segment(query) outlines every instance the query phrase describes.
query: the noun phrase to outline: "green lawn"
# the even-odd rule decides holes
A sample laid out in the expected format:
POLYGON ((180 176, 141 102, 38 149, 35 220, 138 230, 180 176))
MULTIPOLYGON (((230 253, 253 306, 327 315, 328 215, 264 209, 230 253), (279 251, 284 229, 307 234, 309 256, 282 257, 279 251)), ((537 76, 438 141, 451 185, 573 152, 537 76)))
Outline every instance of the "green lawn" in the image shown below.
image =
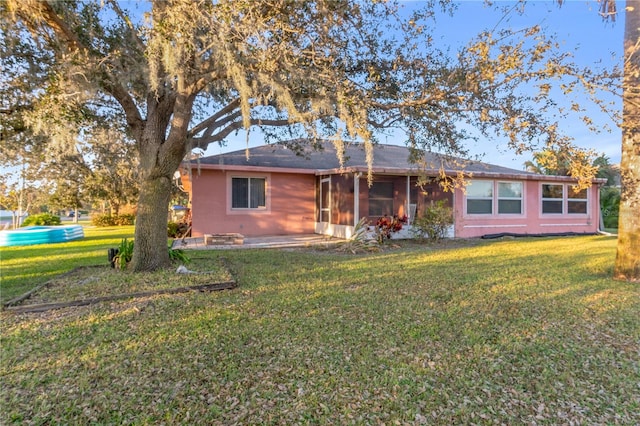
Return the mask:
POLYGON ((108 265, 107 250, 118 246, 122 238, 132 238, 134 230, 133 226, 99 228, 90 226, 84 226, 85 238, 64 243, 21 246, 0 247, 0 301, 3 303, 22 294, 60 274, 80 266, 95 265, 108 265))
POLYGON ((2 424, 424 424, 640 424, 640 285, 611 281, 616 239, 603 237, 576 237, 474 242, 470 244, 413 245, 369 255, 348 255, 331 251, 261 250, 201 251, 196 255, 213 261, 224 255, 241 286, 225 292, 166 295, 35 314, 2 314, 0 413, 2 424))

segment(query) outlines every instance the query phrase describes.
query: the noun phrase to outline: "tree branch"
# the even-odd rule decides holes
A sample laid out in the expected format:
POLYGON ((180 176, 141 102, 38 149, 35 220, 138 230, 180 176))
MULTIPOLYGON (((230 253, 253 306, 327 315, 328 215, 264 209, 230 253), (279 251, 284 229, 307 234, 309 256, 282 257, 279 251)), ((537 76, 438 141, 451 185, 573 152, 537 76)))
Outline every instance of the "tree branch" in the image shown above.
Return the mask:
POLYGON ((125 15, 123 11, 119 6, 117 2, 113 0, 108 0, 109 5, 110 4, 114 11, 126 25, 129 28, 130 34, 135 42, 141 53, 146 50, 146 47, 140 38, 138 37, 137 32, 130 19, 127 15, 125 15))
MULTIPOLYGON (((244 127, 242 120, 237 120, 232 122, 216 133, 212 132, 204 136, 191 138, 194 148, 205 149, 207 148, 209 144, 216 142, 220 142, 230 134, 235 131, 239 130, 244 127)), ((256 118, 250 120, 250 126, 257 126, 284 127, 295 124, 286 119, 254 119, 256 118)), ((241 114, 236 114, 236 118, 240 118, 241 114)))
MULTIPOLYGON (((45 1, 35 2, 37 10, 33 12, 41 16, 44 23, 50 27, 67 45, 67 51, 83 54, 88 57, 92 56, 91 49, 83 43, 62 18, 58 15, 49 2, 45 1)), ((140 136, 142 127, 144 123, 136 104, 128 91, 103 67, 103 78, 98 82, 107 93, 111 94, 122 107, 125 113, 128 122, 131 126, 135 137, 140 136)), ((26 10, 20 11, 17 12, 22 16, 25 22, 31 22, 28 15, 25 16, 26 10)), ((31 28, 36 32, 37 28, 31 28)))
MULTIPOLYGON (((73 31, 66 24, 55 11, 49 2, 44 1, 40 2, 36 2, 37 6, 35 7, 39 7, 43 17, 43 19, 51 29, 63 39, 69 46, 70 50, 80 51, 86 53, 88 50, 73 31)), ((29 21, 28 16, 25 22, 29 21)))
POLYGON ((216 113, 195 126, 189 131, 189 136, 194 136, 203 131, 213 126, 217 127, 216 122, 222 117, 229 114, 233 111, 240 106, 240 99, 236 98, 216 113))

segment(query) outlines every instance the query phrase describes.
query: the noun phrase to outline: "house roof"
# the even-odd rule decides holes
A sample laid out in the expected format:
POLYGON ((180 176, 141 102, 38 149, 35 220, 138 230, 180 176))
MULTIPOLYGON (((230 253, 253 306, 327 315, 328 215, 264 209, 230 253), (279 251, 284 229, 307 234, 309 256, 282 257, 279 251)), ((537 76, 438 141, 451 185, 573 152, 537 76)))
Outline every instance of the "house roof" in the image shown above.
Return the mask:
MULTIPOLYGON (((323 175, 350 172, 368 172, 364 145, 356 143, 345 143, 344 163, 341 169, 334 145, 330 142, 322 142, 314 149, 311 145, 300 140, 271 144, 201 158, 191 164, 193 168, 226 170, 269 171, 323 175)), ((423 164, 410 163, 410 149, 405 146, 377 144, 374 147, 373 174, 415 174, 427 172, 437 173, 442 169, 448 174, 454 174, 460 171, 470 172, 477 177, 496 177, 518 179, 560 180, 576 180, 566 176, 547 176, 486 163, 459 158, 426 151, 423 164)))

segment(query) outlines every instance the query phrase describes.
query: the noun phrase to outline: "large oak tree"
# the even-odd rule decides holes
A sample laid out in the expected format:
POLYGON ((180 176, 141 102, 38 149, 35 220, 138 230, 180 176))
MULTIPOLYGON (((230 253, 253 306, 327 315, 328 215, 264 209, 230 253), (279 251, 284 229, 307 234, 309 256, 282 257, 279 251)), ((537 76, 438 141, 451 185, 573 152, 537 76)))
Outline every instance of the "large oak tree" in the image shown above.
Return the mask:
POLYGON ((405 130, 409 146, 464 153, 468 127, 476 128, 482 136, 505 136, 510 147, 519 152, 537 145, 552 146, 566 143, 548 112, 559 109, 551 94, 554 81, 567 95, 581 85, 589 94, 616 82, 613 75, 595 73, 572 66, 566 53, 539 27, 482 33, 454 56, 436 46, 431 36, 434 11, 447 1, 424 1, 421 9, 408 13, 394 3, 345 0, 256 0, 209 1, 176 0, 128 3, 114 0, 92 1, 54 1, 12 0, 2 3, 3 29, 10 56, 28 55, 34 45, 52 57, 40 94, 43 99, 31 113, 32 123, 47 122, 39 129, 51 129, 65 121, 62 113, 89 109, 96 115, 103 113, 123 120, 139 154, 139 195, 132 269, 149 271, 168 264, 166 225, 172 175, 191 149, 222 142, 234 132, 258 127, 269 137, 293 140, 302 135, 312 144, 321 137, 330 137, 339 149, 345 137, 363 141, 369 156, 377 130, 395 127, 405 130))
MULTIPOLYGON (((626 6, 625 17, 624 50, 623 109, 622 134, 622 153, 620 166, 622 190, 621 194, 616 262, 614 276, 619 279, 640 282, 640 3, 628 1, 626 6)), ((603 3, 611 5, 612 1, 603 3)))

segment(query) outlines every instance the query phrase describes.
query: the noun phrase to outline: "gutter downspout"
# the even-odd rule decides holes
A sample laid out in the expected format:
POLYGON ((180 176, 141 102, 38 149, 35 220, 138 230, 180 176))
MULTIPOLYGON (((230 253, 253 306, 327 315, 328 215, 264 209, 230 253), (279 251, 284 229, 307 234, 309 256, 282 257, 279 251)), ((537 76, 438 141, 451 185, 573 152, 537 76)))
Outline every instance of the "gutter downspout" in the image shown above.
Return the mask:
POLYGON ((408 218, 409 225, 413 223, 414 219, 413 217, 410 217, 411 213, 410 208, 410 175, 407 175, 406 186, 406 200, 405 211, 408 218))
POLYGON ((597 192, 598 196, 598 202, 599 220, 597 230, 597 234, 605 236, 617 236, 617 234, 613 234, 605 231, 603 230, 603 226, 604 222, 602 209, 600 197, 600 190, 603 185, 604 184, 598 184, 598 188, 597 192))
POLYGON ((361 172, 358 172, 354 173, 354 224, 353 222, 354 227, 357 226, 358 222, 360 221, 359 212, 359 181, 362 174, 361 172))

